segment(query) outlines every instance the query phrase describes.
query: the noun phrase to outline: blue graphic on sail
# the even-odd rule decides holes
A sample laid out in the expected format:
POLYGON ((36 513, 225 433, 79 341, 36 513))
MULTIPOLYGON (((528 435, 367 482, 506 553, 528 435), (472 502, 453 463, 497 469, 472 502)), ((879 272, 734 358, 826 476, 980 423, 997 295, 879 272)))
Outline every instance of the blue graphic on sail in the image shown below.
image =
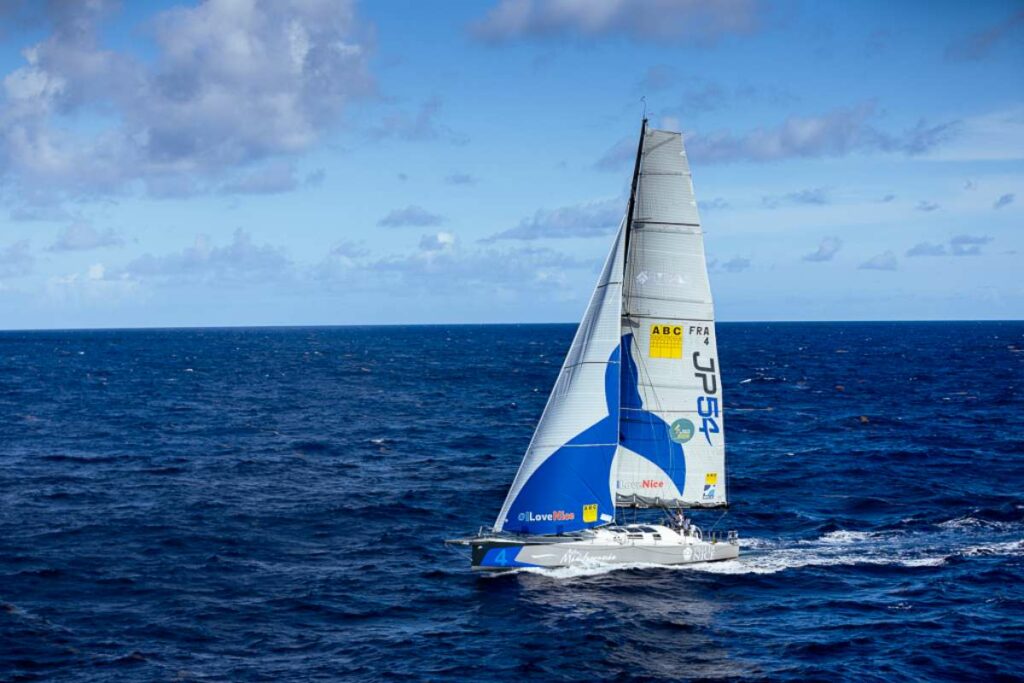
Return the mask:
POLYGON ((614 508, 609 481, 611 468, 617 447, 619 413, 620 367, 619 363, 620 349, 616 346, 608 359, 604 380, 605 399, 608 415, 576 435, 546 459, 532 474, 508 509, 504 529, 511 532, 537 534, 559 534, 599 525, 606 522, 601 516, 611 516, 614 508), (587 514, 585 506, 595 506, 591 513, 587 514))
POLYGON ((620 442, 623 446, 650 461, 664 471, 680 492, 684 490, 686 467, 683 446, 671 438, 670 426, 663 419, 645 409, 639 389, 639 371, 631 351, 634 339, 632 333, 622 336, 621 346, 624 363, 621 378, 621 403, 620 442))

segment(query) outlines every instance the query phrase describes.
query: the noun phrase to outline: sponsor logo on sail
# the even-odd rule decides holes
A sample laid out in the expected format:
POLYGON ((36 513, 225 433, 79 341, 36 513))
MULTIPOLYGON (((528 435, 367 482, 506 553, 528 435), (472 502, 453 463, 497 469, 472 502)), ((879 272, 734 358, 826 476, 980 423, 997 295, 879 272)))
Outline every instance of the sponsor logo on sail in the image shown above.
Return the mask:
POLYGON ((673 422, 670 428, 670 438, 674 441, 681 444, 685 443, 691 440, 695 432, 695 426, 690 420, 682 418, 673 422))
POLYGON ((564 521, 571 521, 576 519, 575 513, 562 510, 556 510, 548 513, 535 513, 531 511, 526 511, 518 514, 518 520, 521 522, 541 522, 564 521))
POLYGON ((597 521, 598 513, 598 504, 588 504, 583 506, 582 511, 584 523, 591 523, 597 521))
POLYGON ((678 359, 682 358, 683 336, 683 326, 661 323, 655 323, 650 326, 650 336, 649 357, 655 358, 678 359))
POLYGON ((662 480, 654 479, 645 479, 643 480, 627 481, 617 480, 617 488, 627 490, 638 490, 642 489, 649 490, 663 489, 666 483, 662 480))

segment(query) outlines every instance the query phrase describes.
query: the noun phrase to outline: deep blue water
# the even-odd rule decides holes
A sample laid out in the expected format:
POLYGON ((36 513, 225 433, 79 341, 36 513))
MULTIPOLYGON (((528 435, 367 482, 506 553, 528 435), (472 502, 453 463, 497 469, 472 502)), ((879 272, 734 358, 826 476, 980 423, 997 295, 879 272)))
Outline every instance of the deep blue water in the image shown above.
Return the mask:
MULTIPOLYGON (((741 560, 698 567, 570 571, 479 577, 442 540, 493 522, 572 335, 573 326, 473 326, 0 333, 0 680, 428 680, 933 679, 1012 679, 1022 672, 1019 656, 1024 629, 1024 322, 863 324, 722 324, 718 334, 724 381, 732 508, 718 528, 738 528, 745 542, 741 560)), ((697 519, 707 529, 721 513, 708 511, 697 519)))

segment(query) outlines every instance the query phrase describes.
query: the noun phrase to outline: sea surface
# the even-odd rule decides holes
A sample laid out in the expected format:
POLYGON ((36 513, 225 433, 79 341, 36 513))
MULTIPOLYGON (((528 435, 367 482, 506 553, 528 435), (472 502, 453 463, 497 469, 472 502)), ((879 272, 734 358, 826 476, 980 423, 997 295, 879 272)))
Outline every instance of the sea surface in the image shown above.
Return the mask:
POLYGON ((724 520, 716 510, 696 514, 701 526, 740 530, 742 558, 703 566, 528 570, 489 578, 471 574, 468 559, 442 542, 493 523, 574 331, 571 325, 215 329, 0 333, 0 680, 143 681, 436 680, 440 681, 669 680, 1021 680, 1024 639, 1024 322, 721 324, 718 343, 724 378, 731 508, 724 520))

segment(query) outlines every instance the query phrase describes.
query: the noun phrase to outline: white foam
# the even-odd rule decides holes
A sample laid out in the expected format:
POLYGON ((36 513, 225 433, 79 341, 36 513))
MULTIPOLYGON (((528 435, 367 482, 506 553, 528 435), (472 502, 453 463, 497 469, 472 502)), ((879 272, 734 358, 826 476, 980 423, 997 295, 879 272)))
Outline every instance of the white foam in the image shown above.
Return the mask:
POLYGON ((967 529, 978 528, 1001 529, 1007 529, 1016 525, 1013 523, 1007 522, 982 520, 968 515, 955 518, 937 524, 937 526, 946 529, 967 529))
POLYGON ((992 555, 1014 555, 1024 552, 1024 539, 1020 540, 976 545, 965 548, 961 553, 965 557, 992 555))
POLYGON ((861 543, 876 538, 878 534, 871 532, 867 532, 840 530, 829 532, 822 536, 816 541, 825 544, 836 545, 857 543, 861 543))

